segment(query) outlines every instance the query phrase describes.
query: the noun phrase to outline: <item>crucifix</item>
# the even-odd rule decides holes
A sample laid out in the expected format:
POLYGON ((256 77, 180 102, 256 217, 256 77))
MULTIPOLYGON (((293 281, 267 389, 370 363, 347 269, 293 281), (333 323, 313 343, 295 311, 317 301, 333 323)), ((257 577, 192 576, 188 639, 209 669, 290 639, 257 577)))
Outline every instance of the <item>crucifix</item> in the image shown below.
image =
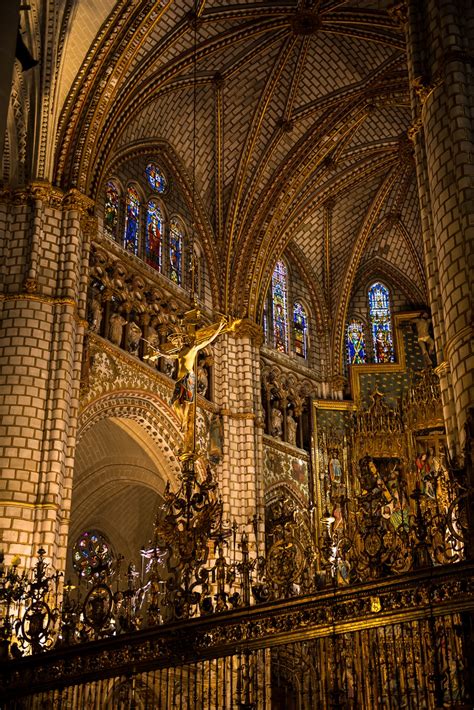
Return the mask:
POLYGON ((209 325, 197 327, 202 315, 197 307, 185 313, 182 321, 183 331, 170 334, 169 341, 158 347, 149 345, 156 352, 147 358, 151 361, 156 360, 160 355, 177 360, 178 366, 177 379, 171 401, 171 405, 181 424, 181 430, 184 434, 184 445, 180 458, 184 460, 194 458, 196 453, 196 400, 197 358, 198 352, 204 349, 217 338, 220 333, 234 331, 241 320, 222 315, 218 321, 209 325))

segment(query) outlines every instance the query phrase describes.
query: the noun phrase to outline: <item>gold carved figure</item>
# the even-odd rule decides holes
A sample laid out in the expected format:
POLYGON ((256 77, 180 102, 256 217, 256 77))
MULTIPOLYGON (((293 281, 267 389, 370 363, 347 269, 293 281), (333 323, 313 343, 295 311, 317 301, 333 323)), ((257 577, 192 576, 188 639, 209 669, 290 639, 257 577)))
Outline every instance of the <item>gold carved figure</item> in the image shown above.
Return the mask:
POLYGON ((198 353, 212 343, 221 333, 233 331, 241 321, 224 315, 216 322, 209 325, 198 327, 201 316, 200 310, 195 308, 185 313, 182 323, 183 330, 170 335, 169 340, 158 348, 154 345, 155 354, 148 357, 151 361, 155 360, 160 356, 177 360, 177 379, 171 401, 172 407, 180 422, 182 431, 185 437, 183 455, 193 453, 195 446, 195 402, 197 357, 198 353))

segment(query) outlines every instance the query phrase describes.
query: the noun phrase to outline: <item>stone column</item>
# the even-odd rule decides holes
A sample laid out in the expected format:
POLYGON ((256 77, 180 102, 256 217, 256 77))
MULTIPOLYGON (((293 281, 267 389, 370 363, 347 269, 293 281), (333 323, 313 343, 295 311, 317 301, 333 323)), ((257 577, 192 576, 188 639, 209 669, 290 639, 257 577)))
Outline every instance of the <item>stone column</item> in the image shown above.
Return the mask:
POLYGON ((85 325, 85 282, 89 237, 85 236, 84 217, 92 207, 91 201, 75 191, 66 195, 42 183, 4 197, 4 205, 0 212, 6 226, 2 248, 8 275, 3 284, 0 320, 0 368, 3 378, 0 394, 0 408, 4 425, 0 435, 0 464, 3 473, 0 497, 3 543, 7 555, 19 554, 24 566, 42 545, 55 568, 63 569, 66 549, 83 341, 85 325), (41 223, 36 219, 40 201, 43 214, 41 223))
POLYGON ((261 328, 249 321, 244 321, 235 333, 228 333, 219 337, 215 345, 215 401, 220 407, 223 420, 224 438, 224 454, 222 463, 219 467, 219 483, 224 505, 225 517, 229 517, 232 510, 232 518, 240 525, 246 525, 256 512, 263 520, 263 448, 261 406, 261 386, 259 352, 261 341, 261 328))
POLYGON ((428 0, 424 3, 409 0, 406 21, 412 100, 413 126, 411 132, 414 142, 422 213, 426 263, 437 350, 447 365, 439 368, 448 436, 451 453, 459 453, 463 444, 462 433, 469 408, 474 398, 474 355, 472 345, 473 242, 474 238, 474 169, 472 162, 474 147, 472 124, 474 116, 474 93, 472 63, 472 49, 474 42, 474 6, 467 0, 428 0))

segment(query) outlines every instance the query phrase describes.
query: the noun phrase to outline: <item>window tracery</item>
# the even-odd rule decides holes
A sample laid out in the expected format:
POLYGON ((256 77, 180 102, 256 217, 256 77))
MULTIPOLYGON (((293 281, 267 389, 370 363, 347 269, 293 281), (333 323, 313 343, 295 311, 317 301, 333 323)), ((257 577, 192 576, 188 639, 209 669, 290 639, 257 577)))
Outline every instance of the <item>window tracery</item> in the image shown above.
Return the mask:
POLYGON ((103 534, 96 530, 84 530, 76 541, 72 550, 73 566, 76 572, 83 577, 89 578, 98 573, 106 570, 110 573, 113 567, 115 560, 115 554, 111 544, 103 534))
POLYGON ((125 226, 123 246, 126 250, 136 254, 138 253, 139 219, 140 213, 140 200, 138 192, 134 186, 129 186, 127 189, 126 205, 125 226))
POLYGON ((272 306, 274 347, 281 352, 288 353, 288 337, 287 326, 288 318, 287 295, 287 286, 288 278, 286 265, 280 259, 276 264, 272 277, 272 306))
POLYGON ((308 326, 306 310, 300 301, 295 301, 293 307, 293 326, 294 348, 295 354, 303 358, 307 358, 308 340, 308 326))
POLYGON ((148 182, 152 189, 161 194, 165 192, 167 187, 167 181, 165 176, 163 172, 153 163, 149 163, 145 170, 145 174, 148 182))
POLYGON ((162 211, 159 205, 153 200, 149 200, 147 206, 146 228, 145 247, 145 262, 160 272, 162 263, 162 242, 164 221, 162 211))
MULTIPOLYGON (((104 187, 103 218, 104 234, 121 243, 124 249, 141 259, 149 266, 162 274, 182 288, 192 284, 191 269, 185 271, 186 264, 193 262, 188 252, 186 222, 179 213, 170 219, 165 215, 168 207, 156 193, 165 194, 169 193, 169 182, 165 173, 156 162, 150 161, 143 170, 141 181, 129 182, 123 193, 118 182, 114 177, 107 180, 104 187)), ((205 289, 204 285, 205 271, 204 257, 197 241, 194 247, 194 291, 198 298, 204 298, 205 289)))
POLYGON ((381 363, 394 362, 394 354, 391 319, 390 302, 390 294, 388 288, 382 283, 377 281, 371 285, 368 291, 369 308, 369 312, 374 350, 374 359, 375 363, 381 363))
POLYGON ((119 215, 120 195, 119 190, 116 184, 112 179, 106 182, 105 193, 104 218, 104 226, 106 231, 113 239, 117 239, 118 219, 119 215))
POLYGON ((310 316, 307 308, 299 297, 294 301, 288 267, 281 258, 275 265, 263 308, 262 321, 265 339, 268 345, 285 354, 294 354, 304 359, 308 359, 309 353, 309 324, 310 316))

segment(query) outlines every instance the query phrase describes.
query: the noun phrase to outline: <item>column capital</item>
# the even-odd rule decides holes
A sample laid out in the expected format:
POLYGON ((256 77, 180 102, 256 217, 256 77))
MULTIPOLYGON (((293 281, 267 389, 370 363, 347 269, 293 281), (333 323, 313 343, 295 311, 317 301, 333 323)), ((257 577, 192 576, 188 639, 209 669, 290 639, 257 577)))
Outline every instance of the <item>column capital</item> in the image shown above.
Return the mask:
POLYGON ((244 338, 248 338, 258 347, 262 346, 264 339, 263 328, 254 321, 248 318, 241 319, 241 321, 231 333, 236 339, 244 338))

